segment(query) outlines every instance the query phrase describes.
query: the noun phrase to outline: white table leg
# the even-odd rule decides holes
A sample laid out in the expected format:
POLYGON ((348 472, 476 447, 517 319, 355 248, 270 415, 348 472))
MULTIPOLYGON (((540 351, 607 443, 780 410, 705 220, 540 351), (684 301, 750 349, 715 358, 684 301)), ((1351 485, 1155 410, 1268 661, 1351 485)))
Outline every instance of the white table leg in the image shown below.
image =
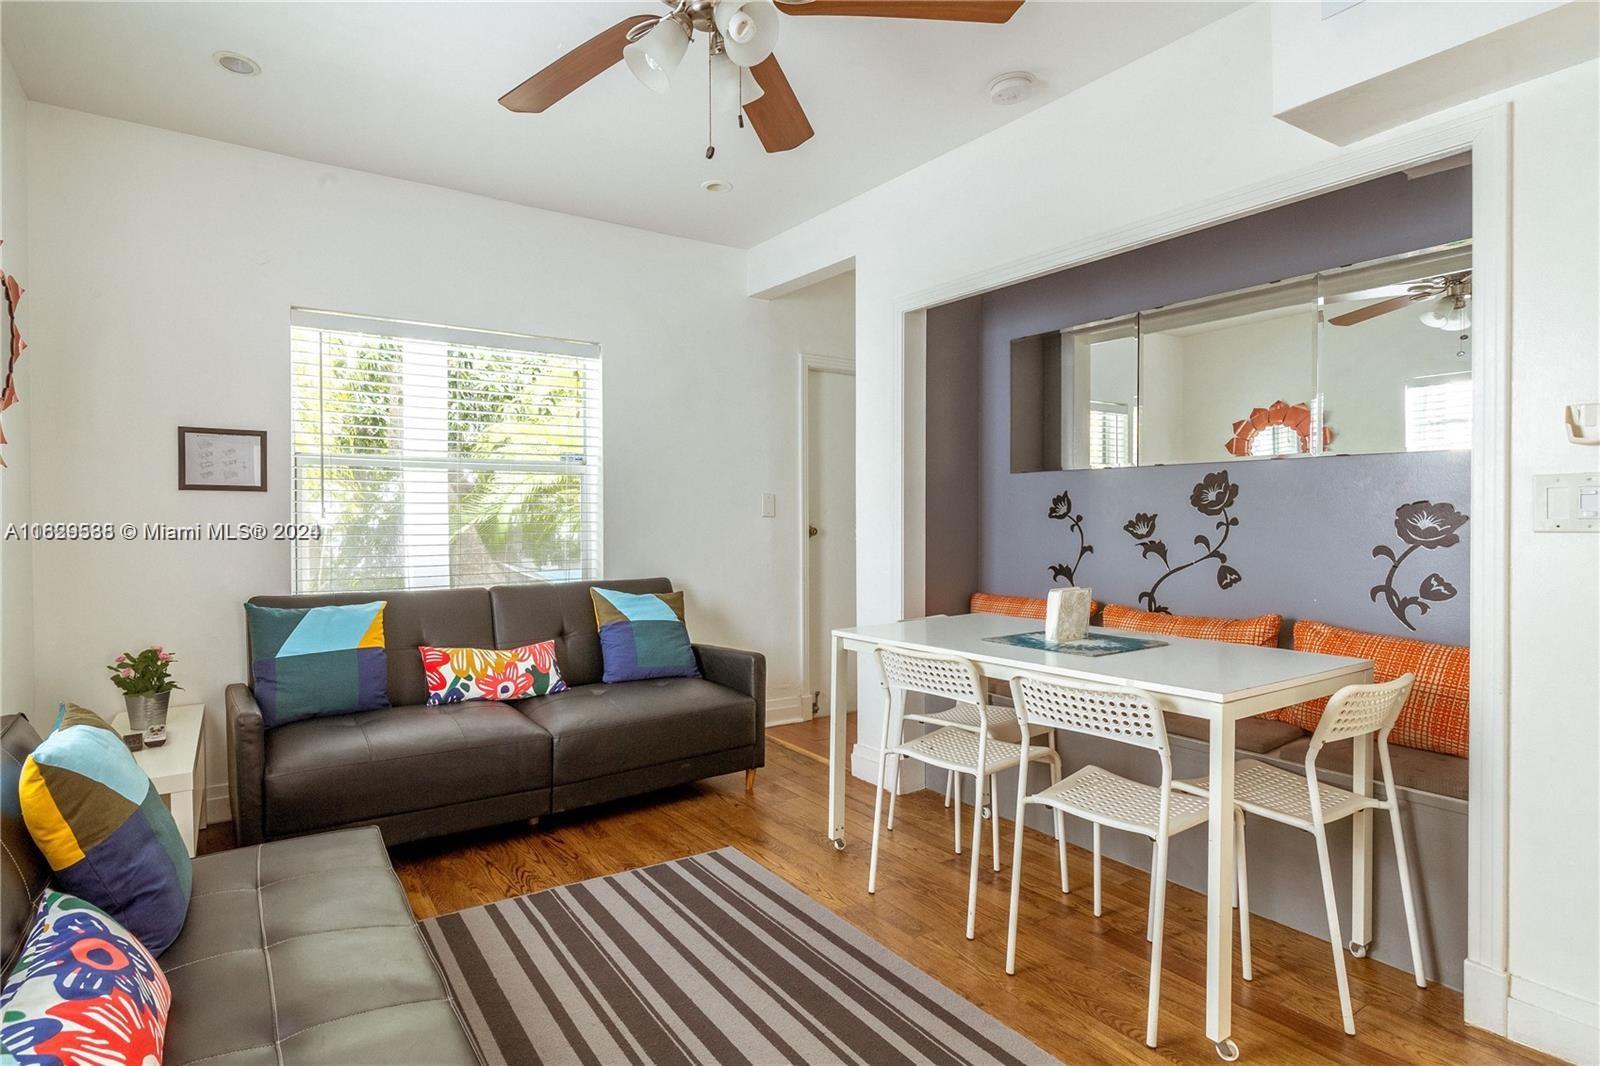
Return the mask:
POLYGON ((1206 1032, 1223 1059, 1237 1058, 1238 1050, 1231 1038, 1231 998, 1235 853, 1235 825, 1233 809, 1235 724, 1222 708, 1211 721, 1209 736, 1209 785, 1207 897, 1206 1032))
POLYGON ((182 840, 191 858, 195 857, 197 853, 196 812, 196 794, 194 790, 174 791, 168 798, 171 812, 182 840))
POLYGON ((836 636, 832 638, 832 652, 829 707, 828 810, 828 837, 839 851, 845 847, 844 822, 845 785, 847 770, 847 717, 840 684, 847 678, 846 650, 842 639, 836 636))
MULTIPOLYGON (((1365 956, 1372 937, 1373 853, 1372 810, 1359 811, 1352 819, 1352 907, 1350 952, 1357 957, 1365 956)), ((1354 740, 1352 773, 1354 790, 1358 795, 1371 796, 1373 792, 1373 735, 1367 734, 1354 740)))

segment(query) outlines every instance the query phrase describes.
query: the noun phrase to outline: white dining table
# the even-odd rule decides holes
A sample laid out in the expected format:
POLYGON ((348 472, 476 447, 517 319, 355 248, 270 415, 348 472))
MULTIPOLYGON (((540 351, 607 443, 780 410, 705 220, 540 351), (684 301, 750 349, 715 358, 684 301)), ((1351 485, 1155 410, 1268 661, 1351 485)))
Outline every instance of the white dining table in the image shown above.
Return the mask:
MULTIPOLYGON (((1142 689, 1154 696, 1162 710, 1205 720, 1209 725, 1209 800, 1207 900, 1206 1032, 1222 1058, 1231 1062, 1240 1052, 1231 1035, 1234 847, 1233 816, 1235 725, 1238 720, 1334 693, 1346 685, 1371 682, 1374 666, 1369 660, 1091 627, 1090 633, 1153 638, 1166 642, 1161 646, 1094 657, 1053 652, 996 642, 989 638, 1043 631, 1039 620, 987 614, 941 616, 837 629, 832 633, 831 708, 844 707, 840 687, 847 677, 847 655, 883 646, 960 656, 973 662, 985 678, 1006 681, 1021 672, 1142 689)), ((836 713, 830 719, 828 771, 828 836, 834 847, 843 849, 845 784, 848 764, 846 715, 836 713)), ((1354 940, 1365 944, 1371 908, 1360 905, 1369 898, 1371 831, 1360 824, 1353 859, 1356 906, 1354 940)))

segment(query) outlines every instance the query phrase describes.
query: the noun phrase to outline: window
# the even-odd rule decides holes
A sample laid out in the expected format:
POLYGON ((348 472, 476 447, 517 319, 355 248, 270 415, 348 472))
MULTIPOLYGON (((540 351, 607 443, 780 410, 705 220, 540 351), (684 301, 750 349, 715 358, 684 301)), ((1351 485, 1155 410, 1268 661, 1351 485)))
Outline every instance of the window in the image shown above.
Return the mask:
POLYGON ((1249 456, 1260 456, 1298 455, 1302 450, 1300 434, 1290 425, 1277 424, 1268 426, 1253 433, 1249 440, 1249 456))
POLYGON ((320 539, 294 541, 293 586, 297 593, 424 588, 583 579, 600 575, 600 367, 596 345, 298 310, 291 317, 294 521, 320 526, 320 539))
POLYGON ((1089 416, 1090 446, 1090 469, 1097 469, 1132 465, 1129 450, 1131 435, 1129 428, 1129 413, 1127 404, 1102 401, 1091 401, 1089 416))
POLYGON ((1418 379, 1407 385, 1405 391, 1405 434, 1407 451, 1417 451, 1470 449, 1472 426, 1472 385, 1470 375, 1452 375, 1443 377, 1418 379))

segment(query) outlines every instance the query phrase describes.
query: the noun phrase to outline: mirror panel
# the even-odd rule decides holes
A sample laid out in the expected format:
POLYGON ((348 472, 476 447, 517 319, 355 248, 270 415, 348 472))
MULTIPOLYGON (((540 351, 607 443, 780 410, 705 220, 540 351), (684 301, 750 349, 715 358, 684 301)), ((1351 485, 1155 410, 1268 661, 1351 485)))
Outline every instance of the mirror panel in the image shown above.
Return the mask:
POLYGON ((1219 462, 1320 454, 1358 454, 1469 448, 1471 435, 1470 246, 1463 243, 1015 340, 1011 346, 1011 471, 1017 472, 1219 462))
POLYGON ((1140 316, 1141 398, 1141 463, 1146 465, 1227 461, 1309 453, 1316 386, 1315 361, 1316 310, 1314 281, 1302 281, 1140 316))
POLYGON ((1470 449, 1472 421, 1470 337, 1470 251, 1459 250, 1440 255, 1420 256, 1320 275, 1318 281, 1321 316, 1318 338, 1320 383, 1330 438, 1326 451, 1344 454, 1470 449))

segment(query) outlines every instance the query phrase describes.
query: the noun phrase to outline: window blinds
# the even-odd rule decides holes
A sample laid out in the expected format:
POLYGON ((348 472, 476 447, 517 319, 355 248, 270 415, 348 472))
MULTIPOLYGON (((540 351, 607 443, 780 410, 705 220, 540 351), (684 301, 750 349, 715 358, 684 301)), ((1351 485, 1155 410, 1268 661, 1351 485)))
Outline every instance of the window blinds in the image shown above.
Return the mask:
POLYGON ((1466 450, 1471 448, 1472 422, 1472 381, 1470 375, 1453 375, 1419 379, 1407 385, 1405 391, 1405 430, 1407 451, 1466 450))
POLYGON ((294 541, 293 586, 299 592, 362 591, 583 579, 600 575, 601 472, 600 367, 597 345, 296 309, 291 317, 293 504, 295 522, 318 526, 321 537, 294 541))

